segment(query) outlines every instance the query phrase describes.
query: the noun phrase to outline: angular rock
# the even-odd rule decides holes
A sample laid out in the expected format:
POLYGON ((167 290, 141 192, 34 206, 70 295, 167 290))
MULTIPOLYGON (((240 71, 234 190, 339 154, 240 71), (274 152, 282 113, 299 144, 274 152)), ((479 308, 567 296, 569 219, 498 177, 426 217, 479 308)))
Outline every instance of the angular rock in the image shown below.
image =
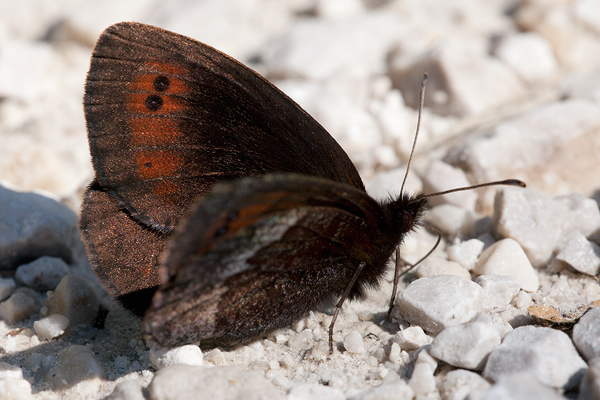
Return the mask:
POLYGON ((397 344, 403 350, 414 350, 420 348, 425 345, 431 343, 432 340, 429 336, 428 337, 420 326, 412 326, 398 332, 392 337, 392 341, 397 344))
POLYGON ((446 161, 452 163, 460 163, 463 169, 475 175, 473 182, 486 182, 516 177, 526 180, 539 180, 539 169, 552 171, 552 160, 578 138, 596 131, 600 126, 600 103, 582 99, 571 99, 542 106, 495 125, 475 139, 459 145, 449 153, 446 161), (533 171, 529 176, 526 171, 533 171))
POLYGON ((498 191, 495 201, 493 220, 497 230, 502 236, 513 239, 519 243, 534 266, 541 266, 548 262, 555 251, 573 234, 580 234, 586 237, 600 229, 600 211, 595 201, 578 194, 557 197, 553 199, 533 188, 521 189, 505 188, 498 191))
POLYGON ((72 345, 60 354, 56 362, 47 375, 47 380, 56 388, 63 388, 70 387, 80 382, 90 380, 95 380, 100 381, 103 375, 102 367, 99 365, 91 351, 86 346, 76 345, 72 345))
POLYGON ((65 206, 54 200, 36 193, 21 193, 6 188, 0 185, 0 249, 0 270, 13 270, 25 260, 32 260, 42 256, 60 257, 67 262, 73 261, 73 249, 81 247, 77 222, 77 216, 65 206))
POLYGON ((203 357, 202 352, 198 346, 194 345, 186 345, 166 350, 151 349, 149 355, 151 364, 158 370, 159 370, 167 366, 181 364, 199 366, 203 365, 203 357))
POLYGON ((10 278, 1 278, 0 276, 0 301, 3 301, 9 297, 14 291, 16 285, 14 279, 10 278))
POLYGON ((331 22, 326 22, 312 19, 298 22, 288 33, 271 42, 261 53, 270 74, 280 77, 323 79, 330 79, 341 74, 353 76, 364 76, 371 73, 384 71, 387 53, 397 34, 402 31, 402 20, 390 13, 374 13, 367 17, 331 22), (320 59, 318 63, 312 62, 315 58, 320 59), (367 37, 378 38, 371 41, 367 37))
POLYGON ((23 264, 18 267, 15 274, 15 278, 22 284, 35 290, 42 291, 52 290, 56 288, 61 279, 69 272, 69 266, 60 258, 55 257, 43 256, 27 264, 23 264))
POLYGON ((499 334, 492 325, 480 322, 473 322, 465 325, 448 327, 437 335, 428 350, 429 354, 434 357, 456 367, 474 370, 482 370, 489 354, 502 342, 499 334))
POLYGON ((429 84, 434 90, 445 94, 443 100, 433 101, 430 96, 426 98, 425 103, 426 107, 430 107, 438 114, 448 116, 463 116, 480 113, 487 109, 506 103, 522 95, 524 91, 524 87, 515 73, 498 60, 456 45, 452 44, 430 53, 427 57, 409 65, 397 65, 393 63, 390 73, 394 86, 400 89, 404 96, 406 103, 412 107, 417 108, 419 95, 415 83, 419 81, 423 71, 440 71, 431 75, 429 84))
POLYGON ((594 400, 600 398, 600 358, 595 358, 589 362, 587 371, 582 380, 579 390, 579 395, 578 400, 594 400))
POLYGON ((558 65, 553 53, 550 45, 544 37, 535 32, 524 32, 508 36, 502 39, 495 52, 496 56, 516 72, 526 83, 535 84, 551 80, 556 77, 558 70, 558 65))
POLYGON ((419 278, 440 275, 455 275, 467 279, 472 279, 469 271, 459 264, 455 262, 436 257, 427 257, 419 266, 416 271, 416 276, 419 278))
POLYGON ((0 318, 8 323, 12 323, 20 321, 30 317, 35 311, 35 301, 30 297, 22 293, 15 293, 6 300, 0 303, 0 318))
POLYGON ((391 383, 386 383, 362 393, 348 397, 348 400, 412 400, 414 397, 414 392, 410 386, 401 380, 391 383))
POLYGON ((408 382, 408 384, 414 392, 415 396, 427 396, 437 391, 435 378, 433 374, 437 367, 437 363, 427 352, 422 350, 418 354, 411 377, 408 382))
POLYGON ((571 389, 577 386, 587 367, 585 362, 578 354, 573 344, 567 335, 563 332, 543 327, 521 326, 506 334, 501 345, 492 352, 489 357, 483 373, 484 378, 497 382, 503 377, 515 373, 522 374, 529 373, 533 375, 544 385, 555 388, 571 389))
POLYGON ((462 265, 466 269, 470 271, 474 268, 478 257, 481 253, 484 247, 484 242, 478 239, 471 239, 448 247, 447 252, 449 260, 454 261, 462 265))
POLYGON ((492 385, 478 374, 467 370, 457 369, 459 370, 450 371, 446 376, 442 386, 441 393, 443 399, 448 400, 480 399, 489 389, 492 385))
POLYGON ((359 332, 354 330, 345 336, 343 341, 344 347, 348 352, 357 354, 365 352, 365 349, 363 339, 359 332))
POLYGON ((345 400, 345 397, 343 393, 340 389, 317 384, 299 384, 292 387, 288 392, 287 399, 290 400, 329 400, 327 399, 336 400, 345 400))
POLYGON ((586 237, 579 233, 575 233, 566 239, 564 243, 556 257, 557 259, 567 263, 578 271, 595 277, 600 271, 600 246, 594 243, 589 241, 586 237))
POLYGON ((480 398, 482 400, 564 400, 564 398, 558 394, 550 387, 541 383, 534 373, 527 372, 510 373, 500 378, 490 389, 487 393, 480 398))
POLYGON ((50 340, 54 338, 62 335, 65 331, 69 324, 69 320, 62 315, 58 314, 53 314, 40 320, 35 322, 33 326, 36 333, 38 337, 42 340, 50 340))
POLYGON ((413 282, 397 296, 396 304, 403 317, 412 324, 421 326, 427 331, 436 334, 450 326, 459 325, 470 321, 478 312, 482 311, 484 302, 483 289, 472 281, 452 275, 439 275, 431 277, 419 279, 413 282))
POLYGON ((513 276, 497 275, 481 275, 474 281, 484 289, 484 310, 491 310, 509 305, 514 298, 518 295, 521 287, 521 284, 518 278, 513 276))
POLYGON ((73 274, 67 274, 60 282, 54 291, 48 293, 48 297, 43 306, 48 308, 48 314, 61 314, 68 318, 72 327, 81 324, 92 324, 94 321, 98 312, 100 300, 91 284, 83 278, 73 274))
POLYGON ((473 271, 475 274, 482 275, 511 276, 518 279, 522 289, 531 292, 537 291, 539 284, 539 279, 528 258, 521 246, 514 240, 509 238, 498 241, 485 250, 480 256, 473 271))
POLYGON ((107 397, 103 400, 146 400, 143 394, 141 385, 137 380, 130 380, 124 381, 116 385, 112 393, 107 397))
POLYGON ((476 219, 475 215, 473 212, 466 209, 449 204, 443 204, 432 208, 427 215, 428 221, 443 233, 449 236, 457 236, 461 234, 469 234, 473 229, 476 219))
MULTIPOLYGON (((424 193, 433 193, 463 187, 470 186, 471 184, 464 171, 438 160, 432 163, 423 178, 423 189, 424 193)), ((449 204, 469 210, 475 211, 475 206, 478 196, 476 192, 472 191, 462 191, 446 195, 431 197, 428 201, 431 206, 443 204, 449 204)))
POLYGON ((236 367, 216 367, 212 368, 184 365, 172 365, 159 370, 155 375, 148 388, 149 395, 151 400, 167 400, 171 399, 188 400, 198 399, 198 393, 202 393, 205 398, 216 399, 221 398, 235 400, 282 400, 286 398, 259 372, 246 370, 236 367))
POLYGON ((600 306, 587 311, 575 325, 573 328, 573 333, 572 337, 576 347, 586 360, 590 360, 596 358, 600 358, 600 306))

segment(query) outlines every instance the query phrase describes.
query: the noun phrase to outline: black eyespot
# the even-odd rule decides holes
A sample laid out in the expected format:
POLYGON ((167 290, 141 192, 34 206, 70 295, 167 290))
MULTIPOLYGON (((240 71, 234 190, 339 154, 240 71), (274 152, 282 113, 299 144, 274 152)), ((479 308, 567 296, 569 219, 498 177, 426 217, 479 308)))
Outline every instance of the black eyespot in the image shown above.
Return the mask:
POLYGON ((225 226, 222 226, 217 230, 216 235, 217 237, 220 236, 224 235, 227 231, 227 226, 223 225, 225 226))
POLYGON ((163 101, 161 97, 156 95, 150 95, 146 98, 145 103, 145 105, 148 110, 153 111, 157 111, 161 109, 163 105, 163 101))
POLYGON ((148 168, 152 168, 152 163, 150 162, 146 162, 145 164, 144 162, 144 167, 148 168))
POLYGON ((229 220, 232 221, 236 219, 238 215, 238 213, 236 212, 232 212, 229 216, 229 220))
POLYGON ((162 92, 167 91, 170 85, 170 79, 165 76, 160 75, 156 77, 153 83, 154 89, 159 92, 162 92))

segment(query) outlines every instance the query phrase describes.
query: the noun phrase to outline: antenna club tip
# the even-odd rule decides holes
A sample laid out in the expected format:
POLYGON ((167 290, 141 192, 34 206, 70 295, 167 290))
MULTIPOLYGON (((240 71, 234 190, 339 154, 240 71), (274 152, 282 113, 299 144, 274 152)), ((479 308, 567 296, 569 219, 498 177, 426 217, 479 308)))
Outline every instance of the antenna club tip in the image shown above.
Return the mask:
POLYGON ((509 185, 515 186, 519 186, 523 188, 526 188, 527 186, 524 182, 516 179, 509 179, 504 182, 504 184, 509 185))

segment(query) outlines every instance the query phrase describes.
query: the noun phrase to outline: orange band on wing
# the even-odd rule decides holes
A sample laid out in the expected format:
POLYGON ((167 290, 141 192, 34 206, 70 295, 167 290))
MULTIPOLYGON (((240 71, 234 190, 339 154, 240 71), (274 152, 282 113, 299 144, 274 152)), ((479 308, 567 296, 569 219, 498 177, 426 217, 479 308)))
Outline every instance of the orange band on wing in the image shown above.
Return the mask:
POLYGON ((173 119, 149 117, 140 117, 142 118, 130 119, 129 126, 131 129, 132 137, 131 142, 133 145, 146 146, 156 146, 176 142, 182 134, 177 124, 177 121, 173 119))
POLYGON ((178 153, 174 151, 155 150, 142 152, 136 155, 136 162, 138 175, 140 179, 149 179, 165 177, 174 175, 184 165, 185 161, 178 153))

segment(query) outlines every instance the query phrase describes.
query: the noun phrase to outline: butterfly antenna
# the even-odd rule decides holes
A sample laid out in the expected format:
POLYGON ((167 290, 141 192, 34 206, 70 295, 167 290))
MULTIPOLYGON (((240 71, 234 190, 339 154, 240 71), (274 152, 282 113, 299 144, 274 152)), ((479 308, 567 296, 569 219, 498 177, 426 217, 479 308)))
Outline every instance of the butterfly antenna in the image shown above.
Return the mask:
POLYGON ((475 189, 485 187, 499 185, 517 186, 525 188, 526 184, 520 180, 514 179, 505 180, 490 182, 452 189, 444 191, 434 193, 426 194, 422 194, 416 197, 411 203, 422 200, 428 198, 447 194, 457 192, 475 189))
POLYGON ((420 129, 422 113, 424 106, 424 98, 426 85, 428 77, 427 72, 424 72, 422 82, 420 93, 420 100, 418 112, 418 117, 416 131, 415 136, 412 147, 407 166, 407 168, 401 188, 400 193, 400 197, 402 197, 403 191, 409 172, 416 145, 420 129))

